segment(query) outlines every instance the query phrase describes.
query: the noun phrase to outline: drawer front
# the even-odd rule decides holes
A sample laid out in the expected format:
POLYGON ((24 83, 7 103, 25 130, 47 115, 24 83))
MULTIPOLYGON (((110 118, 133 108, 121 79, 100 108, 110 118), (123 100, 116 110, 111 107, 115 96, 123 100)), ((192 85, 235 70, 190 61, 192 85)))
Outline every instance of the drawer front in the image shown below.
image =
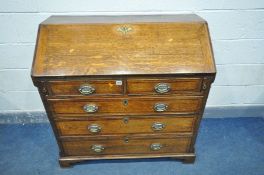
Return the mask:
POLYGON ((127 93, 130 95, 151 95, 172 94, 179 94, 179 93, 183 94, 194 93, 198 93, 201 91, 202 79, 200 78, 183 78, 167 79, 163 78, 165 79, 128 79, 127 82, 127 93))
POLYGON ((66 156, 74 156, 95 155, 93 156, 100 155, 110 155, 131 154, 149 154, 172 153, 185 153, 188 151, 191 139, 186 137, 178 138, 171 138, 151 139, 147 138, 143 139, 131 139, 124 137, 124 139, 115 140, 115 139, 96 140, 66 141, 62 142, 66 156))
POLYGON ((191 116, 181 117, 145 117, 127 117, 116 119, 103 119, 101 118, 93 120, 85 121, 87 120, 79 121, 70 121, 66 120, 62 121, 56 121, 56 125, 59 130, 60 135, 64 136, 85 135, 103 135, 112 134, 147 133, 157 133, 188 132, 192 132, 193 126, 196 117, 191 116))
POLYGON ((162 114, 185 113, 194 113, 198 112, 201 108, 202 104, 202 97, 186 97, 184 98, 125 98, 115 98, 93 99, 81 99, 77 100, 71 99, 49 100, 49 102, 53 108, 53 112, 57 114, 86 114, 90 115, 97 114, 110 114, 108 113, 115 114, 162 114))
POLYGON ((55 81, 49 82, 49 84, 50 90, 52 95, 61 96, 83 96, 104 95, 122 95, 123 93, 123 81, 121 80, 90 80, 88 81, 55 81))

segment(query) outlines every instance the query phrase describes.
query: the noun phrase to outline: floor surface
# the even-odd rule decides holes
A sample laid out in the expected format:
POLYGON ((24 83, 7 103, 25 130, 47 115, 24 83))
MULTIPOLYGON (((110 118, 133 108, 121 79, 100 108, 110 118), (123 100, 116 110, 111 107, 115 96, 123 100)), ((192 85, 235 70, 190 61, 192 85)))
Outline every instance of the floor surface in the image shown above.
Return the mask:
POLYGON ((20 125, 16 124, 0 125, 0 175, 50 175, 54 174, 77 175, 82 175, 86 174, 95 175, 170 175, 248 175, 264 175, 264 118, 227 118, 225 119, 203 119, 197 140, 196 148, 197 158, 195 164, 186 164, 166 158, 158 159, 111 160, 90 161, 76 165, 72 168, 66 169, 61 169, 58 164, 57 160, 58 156, 58 149, 49 124, 32 124, 20 125))

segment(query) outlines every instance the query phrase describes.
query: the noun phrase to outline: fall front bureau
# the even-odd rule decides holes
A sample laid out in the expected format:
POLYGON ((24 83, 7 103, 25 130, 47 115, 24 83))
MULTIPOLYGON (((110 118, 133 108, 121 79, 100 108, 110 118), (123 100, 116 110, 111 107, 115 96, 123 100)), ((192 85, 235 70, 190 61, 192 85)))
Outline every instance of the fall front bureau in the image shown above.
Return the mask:
POLYGON ((211 84, 215 78, 216 71, 207 23, 198 16, 191 14, 190 15, 104 16, 52 16, 40 24, 31 75, 35 86, 37 86, 60 150, 59 162, 62 167, 67 167, 75 163, 87 160, 98 159, 151 158, 168 157, 182 160, 186 163, 192 163, 195 159, 195 143, 200 121, 202 117, 211 84))

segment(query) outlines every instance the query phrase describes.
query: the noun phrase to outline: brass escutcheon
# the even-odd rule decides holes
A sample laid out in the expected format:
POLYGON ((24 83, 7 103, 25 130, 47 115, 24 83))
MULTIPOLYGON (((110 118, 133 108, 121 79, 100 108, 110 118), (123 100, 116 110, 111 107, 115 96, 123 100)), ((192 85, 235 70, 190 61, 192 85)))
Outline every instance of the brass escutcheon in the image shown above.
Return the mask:
POLYGON ((128 104, 128 100, 126 99, 123 100, 123 105, 127 106, 128 104))
POLYGON ((123 120, 123 121, 126 125, 129 121, 129 117, 124 117, 123 120))
POLYGON ((124 138, 124 142, 127 143, 129 142, 129 139, 126 135, 124 138))
POLYGON ((121 26, 117 28, 117 31, 123 33, 121 34, 126 34, 132 31, 133 30, 132 27, 131 27, 124 25, 125 26, 121 26))

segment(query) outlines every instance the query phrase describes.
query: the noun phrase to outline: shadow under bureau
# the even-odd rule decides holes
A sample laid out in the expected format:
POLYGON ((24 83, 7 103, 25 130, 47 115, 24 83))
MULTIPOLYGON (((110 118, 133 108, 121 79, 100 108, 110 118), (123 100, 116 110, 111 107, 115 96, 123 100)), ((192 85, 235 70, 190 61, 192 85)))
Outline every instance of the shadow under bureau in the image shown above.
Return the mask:
POLYGON ((58 143, 60 154, 59 162, 62 167, 67 167, 77 162, 94 159, 156 158, 161 157, 169 157, 182 160, 186 163, 192 163, 195 159, 195 151, 194 147, 199 125, 205 106, 211 84, 214 80, 216 72, 207 23, 201 18, 192 14, 187 15, 155 15, 115 16, 52 16, 40 24, 31 75, 35 86, 37 86, 58 143))

